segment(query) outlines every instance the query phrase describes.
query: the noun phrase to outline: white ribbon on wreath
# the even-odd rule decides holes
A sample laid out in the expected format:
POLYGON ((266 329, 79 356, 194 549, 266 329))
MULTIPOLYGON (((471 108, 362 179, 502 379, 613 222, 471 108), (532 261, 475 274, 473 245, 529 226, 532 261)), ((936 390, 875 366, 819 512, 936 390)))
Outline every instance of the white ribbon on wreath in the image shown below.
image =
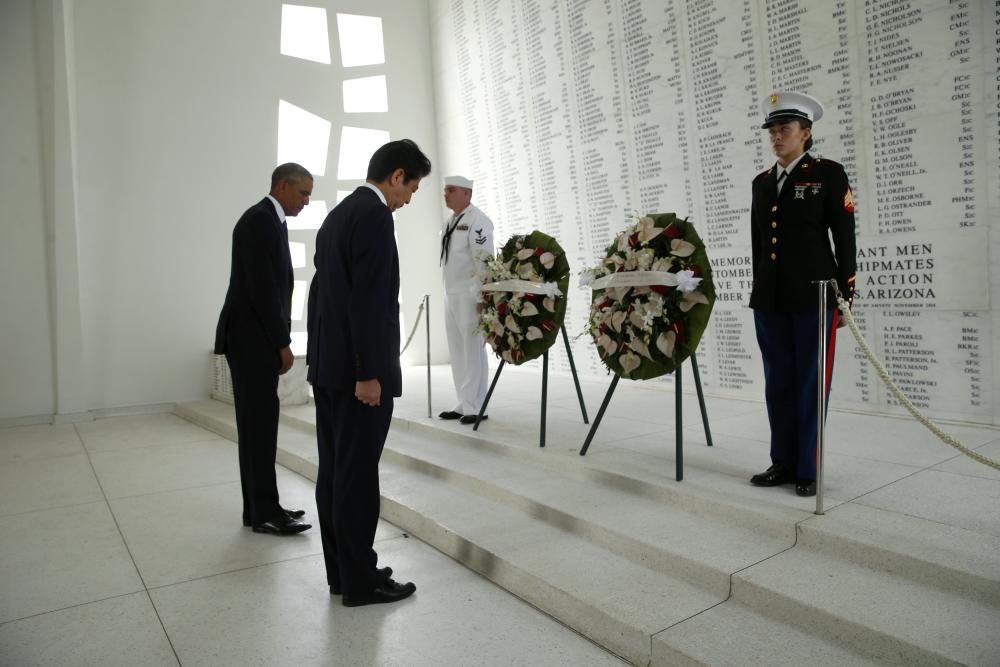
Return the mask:
POLYGON ((543 294, 549 297, 563 296, 556 282, 542 282, 514 279, 501 281, 483 284, 480 288, 480 292, 509 292, 535 294, 543 294))
MULTIPOLYGON (((593 290, 598 290, 617 287, 658 286, 675 287, 680 291, 686 293, 693 292, 697 287, 702 279, 694 276, 693 271, 685 270, 674 273, 661 271, 638 271, 623 271, 614 273, 592 280, 589 285, 593 290)), ((581 287, 589 284, 581 280, 581 287)))

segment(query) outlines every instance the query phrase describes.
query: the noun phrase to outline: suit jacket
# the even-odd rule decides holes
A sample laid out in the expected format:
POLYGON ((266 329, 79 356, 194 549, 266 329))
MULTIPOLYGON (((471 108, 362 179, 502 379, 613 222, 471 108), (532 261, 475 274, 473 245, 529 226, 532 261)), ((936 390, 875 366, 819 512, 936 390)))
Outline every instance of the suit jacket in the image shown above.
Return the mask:
POLYGON ((334 389, 353 391, 356 381, 379 379, 384 396, 400 396, 402 387, 399 357, 400 334, 398 297, 400 284, 398 255, 391 211, 369 187, 360 186, 328 214, 316 237, 315 272, 309 295, 308 332, 308 378, 314 385, 334 389))
MULTIPOLYGON (((836 278, 841 293, 850 301, 853 297, 856 263, 856 250, 853 194, 842 166, 838 163, 806 154, 786 177, 780 195, 777 191, 777 169, 773 167, 757 176, 752 185, 751 231, 753 266, 753 283, 750 308, 780 313, 818 309, 817 289, 813 281, 836 278)), ((830 308, 836 305, 832 288, 827 296, 830 308)))
POLYGON ((286 229, 282 225, 272 202, 266 197, 241 215, 233 231, 231 270, 229 286, 217 326, 214 350, 216 354, 236 353, 242 356, 259 355, 268 360, 267 353, 274 352, 274 363, 279 363, 278 351, 290 344, 291 303, 294 280, 286 229))

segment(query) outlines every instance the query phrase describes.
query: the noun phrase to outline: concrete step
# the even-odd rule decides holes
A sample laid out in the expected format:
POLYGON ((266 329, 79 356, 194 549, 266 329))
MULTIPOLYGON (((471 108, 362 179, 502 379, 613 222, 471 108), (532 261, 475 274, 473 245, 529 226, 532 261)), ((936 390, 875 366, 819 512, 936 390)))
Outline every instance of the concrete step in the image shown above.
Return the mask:
POLYGON ((1000 537, 865 505, 863 496, 856 502, 841 505, 832 509, 823 517, 813 517, 800 523, 798 545, 847 560, 866 568, 874 568, 904 577, 914 582, 944 590, 1000 609, 1000 537))
MULTIPOLYGON (((636 665, 832 664, 1000 664, 1000 538, 862 504, 865 498, 833 507, 820 517, 774 493, 762 493, 728 472, 701 467, 682 484, 620 451, 616 460, 581 458, 573 451, 499 439, 495 434, 414 418, 395 418, 381 465, 383 516, 636 665)), ((315 480, 316 452, 313 406, 282 409, 278 459, 281 464, 315 480)), ((233 407, 210 400, 177 406, 177 414, 225 436, 235 438, 233 407)))
MULTIPOLYGON (((537 447, 537 442, 510 444, 497 437, 490 431, 471 432, 466 426, 458 430, 440 422, 393 417, 393 435, 388 444, 394 448, 395 434, 407 433, 424 441, 456 446, 446 456, 454 456, 454 452, 473 452, 475 457, 489 455, 496 461, 504 460, 523 465, 519 470, 544 471, 544 475, 557 475, 562 479, 575 479, 592 489, 596 487, 647 499, 696 516, 772 537, 789 547, 795 540, 794 524, 813 515, 804 505, 795 508, 773 501, 772 497, 748 485, 745 479, 700 467, 697 475, 678 485, 671 473, 651 467, 641 454, 617 452, 615 460, 580 457, 574 450, 564 451, 537 447)), ((314 415, 302 409, 290 420, 304 428, 314 429, 314 415)), ((400 440, 402 450, 407 440, 400 440)))
POLYGON ((741 603, 730 600, 659 633, 652 638, 652 656, 651 667, 720 667, 824 665, 840 667, 872 667, 886 663, 853 651, 840 642, 821 638, 794 625, 777 620, 741 603))
POLYGON ((650 636, 726 599, 727 593, 714 593, 689 583, 682 574, 675 577, 639 564, 578 534, 575 530, 554 528, 551 521, 535 518, 506 505, 446 483, 432 473, 424 475, 394 461, 382 462, 382 518, 404 529, 613 652, 640 666, 650 661, 650 636))
POLYGON ((819 637, 859 651, 885 664, 926 665, 952 664, 981 665, 1000 665, 1000 607, 981 599, 971 598, 938 585, 920 582, 879 566, 866 567, 856 562, 809 547, 797 547, 773 557, 735 576, 733 580, 733 599, 759 612, 819 637))
POLYGON ((728 596, 731 574, 791 546, 792 538, 782 539, 731 520, 710 522, 701 514, 687 510, 685 503, 669 503, 645 493, 641 485, 629 487, 606 485, 575 477, 567 467, 552 469, 509 458, 504 451, 486 447, 474 448, 445 439, 435 440, 409 433, 393 434, 385 458, 414 471, 446 481, 451 485, 501 503, 559 529, 567 530, 636 563, 669 575, 682 577, 687 581, 723 597, 728 596))
POLYGON ((653 665, 821 664, 974 665, 1000 665, 1000 539, 959 528, 856 503, 841 505, 824 515, 798 523, 799 539, 795 547, 733 576, 733 596, 728 601, 653 637, 653 665), (725 635, 727 649, 720 645, 719 637, 725 635))

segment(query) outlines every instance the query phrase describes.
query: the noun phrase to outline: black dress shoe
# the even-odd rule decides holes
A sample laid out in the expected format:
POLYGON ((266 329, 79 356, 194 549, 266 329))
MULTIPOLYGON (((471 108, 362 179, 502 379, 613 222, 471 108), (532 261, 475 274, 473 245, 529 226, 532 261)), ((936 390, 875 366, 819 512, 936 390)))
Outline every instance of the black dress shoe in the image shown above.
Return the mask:
MULTIPOLYGON (((392 568, 388 566, 381 568, 377 568, 376 572, 379 578, 383 580, 389 580, 393 572, 392 568)), ((341 589, 339 584, 329 586, 331 596, 332 595, 341 595, 341 589)))
MULTIPOLYGON (((460 423, 466 425, 475 424, 477 417, 476 415, 467 415, 460 418, 460 423)), ((483 414, 481 421, 484 421, 488 419, 488 415, 483 414)))
POLYGON ((816 484, 815 480, 809 480, 801 479, 796 482, 796 495, 804 497, 811 497, 816 495, 816 484))
POLYGON ((439 418, 443 420, 454 420, 462 418, 463 416, 462 414, 454 411, 444 411, 439 414, 439 418))
POLYGON ((768 487, 781 485, 785 483, 793 481, 793 477, 785 468, 778 464, 774 464, 765 471, 752 476, 750 480, 751 484, 758 486, 763 486, 768 487))
POLYGON ((408 597, 414 593, 417 587, 411 582, 400 584, 390 578, 384 581, 373 589, 363 593, 348 593, 343 595, 342 600, 343 606, 348 607, 362 606, 371 604, 392 603, 408 597))
POLYGON ((253 525, 252 530, 257 533, 265 533, 279 535, 289 535, 302 532, 311 528, 310 524, 304 523, 283 514, 267 522, 253 525))
MULTIPOLYGON (((288 517, 294 519, 299 519, 306 513, 302 510, 289 510, 285 509, 287 510, 283 510, 288 517)), ((247 527, 251 526, 251 522, 245 517, 243 520, 243 526, 247 527)))

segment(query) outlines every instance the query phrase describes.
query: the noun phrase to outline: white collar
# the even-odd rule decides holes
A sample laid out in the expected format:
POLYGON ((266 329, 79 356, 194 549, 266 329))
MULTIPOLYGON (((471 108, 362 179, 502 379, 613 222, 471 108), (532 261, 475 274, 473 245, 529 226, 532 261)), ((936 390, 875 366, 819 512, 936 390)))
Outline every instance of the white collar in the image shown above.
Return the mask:
POLYGON ((285 223, 286 215, 282 207, 276 198, 269 194, 265 195, 273 204, 277 214, 280 222, 285 223))
POLYGON ((380 200, 384 205, 388 206, 385 196, 379 188, 373 184, 366 182, 363 185, 376 193, 380 200))
POLYGON ((787 165, 786 167, 782 167, 779 163, 776 163, 777 171, 777 177, 780 177, 782 173, 789 174, 806 155, 805 151, 803 154, 802 154, 787 165))

